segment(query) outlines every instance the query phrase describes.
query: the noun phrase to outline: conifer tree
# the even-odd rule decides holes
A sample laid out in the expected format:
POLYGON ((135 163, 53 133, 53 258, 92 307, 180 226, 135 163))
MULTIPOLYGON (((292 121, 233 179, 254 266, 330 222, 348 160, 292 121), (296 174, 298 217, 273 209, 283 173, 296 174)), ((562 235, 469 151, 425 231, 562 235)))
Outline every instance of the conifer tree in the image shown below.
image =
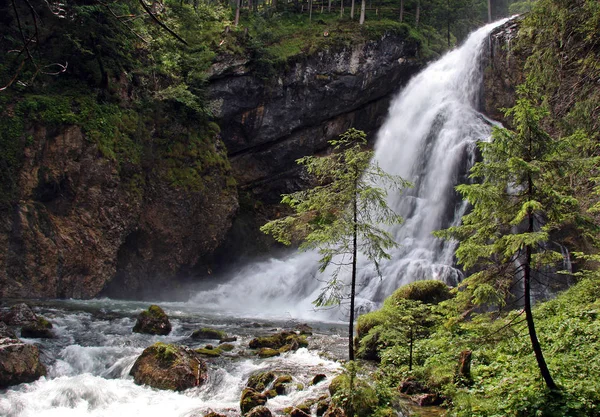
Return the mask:
POLYGON ((379 260, 389 258, 387 251, 397 245, 390 234, 382 228, 383 224, 399 224, 403 219, 386 204, 387 190, 401 190, 410 184, 398 176, 387 174, 372 160, 373 152, 364 149, 366 145, 366 136, 364 132, 351 128, 337 139, 329 142, 333 147, 333 153, 325 157, 307 156, 298 160, 314 178, 317 185, 310 189, 284 195, 281 202, 288 205, 296 212, 284 218, 273 220, 260 229, 286 245, 301 239, 300 250, 317 250, 320 254, 320 271, 330 275, 325 287, 314 303, 318 307, 340 304, 342 300, 349 299, 349 360, 354 360, 353 340, 357 260, 359 253, 371 262, 379 274, 379 260), (341 272, 349 269, 351 276, 349 296, 341 272))
POLYGON ((548 388, 553 389, 557 388, 546 363, 536 331, 532 311, 532 282, 562 260, 562 255, 549 244, 551 232, 569 224, 574 225, 579 212, 578 201, 573 197, 568 178, 571 170, 580 169, 585 160, 573 159, 573 149, 586 141, 585 135, 579 134, 564 138, 554 139, 540 126, 547 112, 536 97, 536 93, 524 85, 519 92, 520 98, 512 109, 508 110, 506 115, 512 119, 515 130, 495 128, 490 143, 480 143, 483 160, 475 164, 471 171, 471 176, 476 183, 460 185, 456 188, 472 205, 472 211, 463 218, 463 224, 438 233, 439 236, 457 238, 460 243, 456 253, 459 263, 467 270, 474 268, 480 270, 465 280, 462 297, 469 297, 474 304, 490 302, 502 303, 513 282, 523 280, 524 308, 530 340, 540 372, 548 388))

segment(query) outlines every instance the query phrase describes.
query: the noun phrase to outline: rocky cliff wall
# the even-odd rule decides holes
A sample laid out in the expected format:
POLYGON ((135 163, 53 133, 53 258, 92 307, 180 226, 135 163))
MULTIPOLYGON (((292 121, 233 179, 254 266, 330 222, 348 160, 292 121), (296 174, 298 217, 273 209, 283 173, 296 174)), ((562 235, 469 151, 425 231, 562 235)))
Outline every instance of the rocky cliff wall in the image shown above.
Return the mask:
MULTIPOLYGON (((10 197, 0 203, 0 297, 39 298, 88 298, 100 295, 128 298, 165 296, 189 277, 207 275, 217 262, 230 263, 250 248, 261 249, 255 244, 266 207, 272 208, 281 193, 293 191, 305 185, 294 159, 325 150, 328 141, 352 126, 372 132, 384 121, 390 96, 418 69, 417 46, 395 36, 385 36, 381 40, 327 51, 296 61, 274 79, 257 78, 245 60, 215 63, 209 85, 211 105, 222 131, 200 134, 165 111, 149 115, 132 117, 131 110, 117 112, 117 139, 107 143, 96 123, 116 123, 99 118, 90 123, 78 99, 67 98, 65 113, 55 112, 51 103, 43 111, 60 120, 51 122, 41 117, 30 117, 11 105, 0 109, 0 117, 7 121, 16 113, 24 117, 19 135, 6 128, 1 139, 18 141, 18 162, 6 159, 9 168, 2 167, 2 174, 11 173, 10 197), (238 210, 238 189, 242 197, 242 210, 238 210)), ((34 96, 27 105, 41 111, 34 96)), ((119 94, 126 100, 132 88, 125 88, 119 94)))

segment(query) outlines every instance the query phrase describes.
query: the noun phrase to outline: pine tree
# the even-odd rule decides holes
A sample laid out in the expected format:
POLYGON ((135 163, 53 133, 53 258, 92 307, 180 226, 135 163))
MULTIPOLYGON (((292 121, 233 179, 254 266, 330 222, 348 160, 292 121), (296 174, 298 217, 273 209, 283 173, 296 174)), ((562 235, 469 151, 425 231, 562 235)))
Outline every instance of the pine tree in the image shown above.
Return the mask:
POLYGON ((400 190, 408 186, 408 182, 397 176, 387 174, 372 160, 373 152, 365 150, 366 136, 364 132, 351 128, 336 140, 328 142, 333 146, 333 154, 323 157, 307 156, 298 160, 314 178, 317 185, 310 189, 283 195, 282 202, 294 210, 295 214, 266 223, 261 230, 288 246, 295 240, 301 240, 300 250, 318 250, 321 256, 320 272, 329 272, 330 276, 324 289, 314 303, 318 307, 337 305, 346 298, 350 301, 348 342, 350 361, 354 360, 353 341, 357 259, 359 253, 368 259, 379 274, 379 260, 389 258, 387 251, 397 245, 390 234, 382 228, 383 224, 399 224, 403 219, 389 207, 386 202, 387 190, 400 190), (350 293, 348 296, 346 284, 339 273, 349 268, 351 274, 350 293))
POLYGON ((514 107, 506 112, 515 127, 514 131, 498 128, 494 130, 492 142, 480 144, 483 159, 472 168, 470 176, 478 182, 458 186, 457 190, 472 204, 472 211, 463 218, 463 224, 439 233, 443 237, 457 238, 460 242, 456 255, 460 264, 467 270, 475 267, 480 271, 465 279, 463 297, 469 297, 474 304, 493 301, 502 304, 513 281, 523 280, 524 310, 531 343, 541 374, 548 388, 557 389, 545 360, 537 335, 531 307, 532 301, 531 291, 532 281, 562 260, 562 255, 549 244, 551 232, 568 224, 575 225, 579 211, 578 202, 573 196, 568 178, 570 172, 581 169, 581 165, 587 162, 573 157, 573 149, 584 143, 586 139, 581 133, 565 138, 553 139, 541 126, 542 121, 548 113, 537 99, 535 93, 524 86, 519 90, 520 98, 514 107))

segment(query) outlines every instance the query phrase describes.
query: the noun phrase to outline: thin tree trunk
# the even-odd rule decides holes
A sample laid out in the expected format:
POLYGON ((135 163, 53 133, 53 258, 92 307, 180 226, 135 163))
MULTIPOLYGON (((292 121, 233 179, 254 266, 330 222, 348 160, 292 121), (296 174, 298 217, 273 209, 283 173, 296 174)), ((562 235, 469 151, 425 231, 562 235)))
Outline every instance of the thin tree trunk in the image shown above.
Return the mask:
POLYGON ((491 23, 492 21, 492 11, 491 0, 489 0, 487 1, 488 9, 488 22, 491 23))
POLYGON ((354 318, 355 296, 357 261, 357 236, 358 232, 357 221, 357 213, 358 205, 357 201, 358 173, 355 173, 356 177, 354 180, 353 212, 353 242, 352 273, 351 286, 350 303, 349 334, 349 360, 354 362, 354 350, 353 346, 354 328, 354 318))
POLYGON ((308 0, 309 16, 309 22, 313 21, 312 20, 312 9, 313 3, 312 5, 312 0, 308 0))
POLYGON ((404 16, 404 0, 400 0, 400 10, 399 21, 402 22, 403 22, 404 16))
POLYGON ((360 14, 359 23, 361 25, 363 25, 365 20, 366 6, 366 0, 362 0, 361 3, 361 10, 360 14))
POLYGON ((344 0, 340 0, 340 18, 343 18, 344 12, 344 0))
POLYGON ((240 13, 241 0, 237 0, 236 5, 236 11, 235 15, 234 26, 236 26, 237 27, 239 23, 240 13))
POLYGON ((328 13, 331 13, 331 10, 332 0, 329 0, 328 3, 328 13))
POLYGON ((413 361, 413 347, 414 335, 414 331, 413 327, 411 327, 410 332, 410 342, 409 361, 409 371, 413 370, 412 369, 413 361))
MULTIPOLYGON (((531 270, 530 268, 532 255, 530 246, 526 246, 526 257, 524 265, 524 306, 527 325, 532 346, 539 369, 547 387, 551 390, 557 390, 558 388, 554 381, 546 364, 540 344, 537 336, 532 313, 531 298, 531 270)), ((534 233, 534 218, 533 213, 529 212, 528 217, 528 233, 534 233)), ((533 196, 533 182, 531 176, 528 177, 528 194, 531 199, 533 196)))
POLYGON ((417 3, 417 5, 415 17, 415 28, 418 28, 419 26, 420 18, 421 4, 420 0, 418 0, 417 3))
POLYGON ((447 46, 450 47, 450 4, 449 0, 447 0, 447 46))
POLYGON ((353 21, 354 18, 355 2, 355 0, 352 0, 351 3, 351 9, 350 16, 353 21))
POLYGON ((271 3, 273 10, 276 10, 277 8, 277 0, 272 0, 272 3, 271 3))

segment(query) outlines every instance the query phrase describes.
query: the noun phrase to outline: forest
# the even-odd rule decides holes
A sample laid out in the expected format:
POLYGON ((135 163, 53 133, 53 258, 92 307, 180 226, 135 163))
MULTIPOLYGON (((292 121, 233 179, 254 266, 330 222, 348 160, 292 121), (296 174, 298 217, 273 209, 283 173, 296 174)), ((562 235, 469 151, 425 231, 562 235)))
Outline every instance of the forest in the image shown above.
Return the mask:
POLYGON ((0 395, 0 415, 116 415, 236 416, 508 416, 600 416, 600 216, 600 150, 600 1, 588 0, 9 0, 0 4, 0 395), (182 375, 155 376, 167 367, 192 369, 191 385, 182 386, 182 375), (24 301, 33 307, 33 320, 17 321, 14 308, 24 301), (454 168, 428 180, 428 175, 451 161, 454 168), (438 141, 455 140, 436 156, 438 141), (14 363, 28 363, 30 376, 14 363))

